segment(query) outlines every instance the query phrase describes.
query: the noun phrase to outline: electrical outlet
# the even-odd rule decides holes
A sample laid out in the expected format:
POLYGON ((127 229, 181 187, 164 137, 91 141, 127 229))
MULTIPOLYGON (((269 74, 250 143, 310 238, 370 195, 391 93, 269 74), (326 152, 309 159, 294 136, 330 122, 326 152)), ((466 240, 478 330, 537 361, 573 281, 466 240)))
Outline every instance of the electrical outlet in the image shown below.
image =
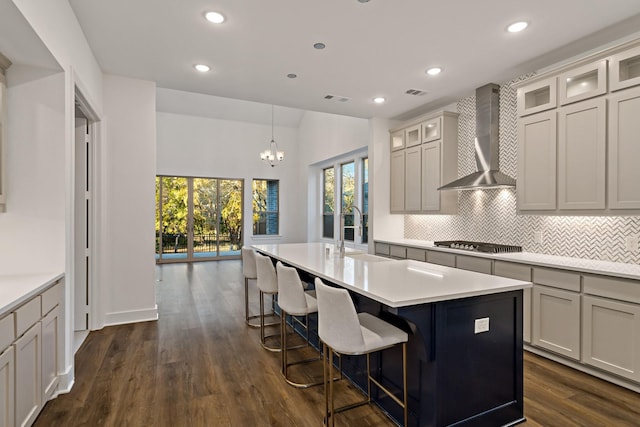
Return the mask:
POLYGON ((625 239, 625 246, 627 251, 636 252, 638 251, 638 236, 627 236, 625 239))
POLYGON ((486 318, 475 319, 474 329, 474 333, 476 334, 489 331, 489 317, 484 317, 486 318))
POLYGON ((534 243, 538 244, 542 244, 543 242, 543 235, 542 231, 534 231, 534 243))

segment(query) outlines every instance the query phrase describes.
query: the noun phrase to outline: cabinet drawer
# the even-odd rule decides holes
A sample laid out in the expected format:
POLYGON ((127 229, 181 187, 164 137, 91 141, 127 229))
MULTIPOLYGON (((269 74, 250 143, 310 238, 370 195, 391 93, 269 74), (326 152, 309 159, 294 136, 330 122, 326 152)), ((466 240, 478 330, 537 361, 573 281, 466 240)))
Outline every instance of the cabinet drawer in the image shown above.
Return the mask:
POLYGON ((4 351, 15 339, 15 329, 14 314, 10 312, 10 314, 1 319, 0 320, 0 353, 4 351))
POLYGON ((488 274, 492 274, 492 262, 490 259, 478 258, 480 257, 465 256, 457 255, 456 267, 460 269, 478 272, 488 274))
POLYGON ((422 249, 412 248, 407 248, 406 257, 408 259, 410 259, 425 262, 426 260, 426 250, 422 249))
POLYGON ((401 246, 390 245, 390 256, 396 258, 406 259, 406 248, 401 246))
POLYGON ((581 287, 580 284, 580 275, 578 274, 557 270, 542 268, 533 268, 533 282, 537 284, 541 284, 549 286, 568 290, 576 292, 580 292, 581 287))
POLYGON ((376 242, 375 245, 375 253, 376 255, 389 256, 390 254, 390 245, 385 243, 380 243, 376 242))
POLYGON ((447 253, 435 251, 427 251, 427 262, 430 263, 442 265, 451 267, 455 267, 456 262, 455 261, 455 255, 447 253))
POLYGON ((519 264, 507 262, 499 261, 494 261, 494 275, 513 279, 531 282, 532 280, 532 271, 531 267, 519 264))
POLYGON ((44 315, 51 311, 54 307, 60 303, 61 297, 61 293, 62 287, 59 282, 47 290, 42 294, 42 314, 44 315))
POLYGON ((601 296, 623 301, 636 303, 640 304, 640 282, 628 279, 614 278, 598 276, 585 275, 583 278, 584 292, 586 294, 601 296))
POLYGON ((28 302, 20 307, 15 311, 16 333, 16 337, 19 337, 38 321, 41 317, 41 296, 36 296, 28 302))

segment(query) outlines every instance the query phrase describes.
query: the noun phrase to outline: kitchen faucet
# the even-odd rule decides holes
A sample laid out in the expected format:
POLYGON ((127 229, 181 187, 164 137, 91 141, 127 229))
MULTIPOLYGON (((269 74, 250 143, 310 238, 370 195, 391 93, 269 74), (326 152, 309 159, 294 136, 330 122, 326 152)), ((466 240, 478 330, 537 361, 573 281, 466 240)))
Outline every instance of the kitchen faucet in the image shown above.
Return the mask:
MULTIPOLYGON (((343 257, 345 253, 344 238, 344 231, 345 227, 344 222, 346 213, 349 209, 357 211, 359 215, 360 219, 360 226, 353 226, 353 228, 359 227, 359 235, 362 236, 362 227, 364 224, 364 217, 360 209, 356 205, 352 205, 344 208, 341 213, 340 218, 340 243, 339 252, 341 257, 343 257)), ((355 238, 354 241, 355 244, 355 238)))

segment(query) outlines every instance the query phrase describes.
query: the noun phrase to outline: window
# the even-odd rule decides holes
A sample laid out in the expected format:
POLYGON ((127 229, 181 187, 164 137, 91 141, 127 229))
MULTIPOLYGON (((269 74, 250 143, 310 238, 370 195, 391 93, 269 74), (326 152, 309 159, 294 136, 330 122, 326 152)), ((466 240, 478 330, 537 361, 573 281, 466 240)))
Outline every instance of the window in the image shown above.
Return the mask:
POLYGON ((344 219, 344 241, 354 241, 354 212, 351 208, 355 202, 355 162, 352 161, 341 165, 341 208, 340 212, 345 212, 344 219))
POLYGON ((254 179, 252 185, 253 203, 253 235, 277 235, 279 232, 279 180, 273 180, 254 179))
POLYGON ((369 219, 368 210, 368 195, 369 191, 368 184, 368 158, 362 158, 362 175, 361 180, 362 190, 361 188, 362 199, 361 203, 363 218, 363 223, 361 224, 362 230, 362 236, 361 243, 368 243, 368 217, 369 219))
POLYGON ((334 235, 334 226, 335 186, 334 167, 333 167, 323 169, 323 195, 322 224, 322 237, 333 239, 334 235))

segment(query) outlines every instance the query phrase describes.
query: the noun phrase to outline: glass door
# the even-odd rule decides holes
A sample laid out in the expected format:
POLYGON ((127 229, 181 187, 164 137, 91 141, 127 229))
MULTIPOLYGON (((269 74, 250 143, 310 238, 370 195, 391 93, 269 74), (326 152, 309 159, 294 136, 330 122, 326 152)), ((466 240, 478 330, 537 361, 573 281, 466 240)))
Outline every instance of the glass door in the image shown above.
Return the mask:
POLYGON ((199 260, 212 260, 224 258, 239 258, 242 245, 243 180, 207 178, 175 177, 159 176, 156 180, 156 262, 179 262, 199 260))

